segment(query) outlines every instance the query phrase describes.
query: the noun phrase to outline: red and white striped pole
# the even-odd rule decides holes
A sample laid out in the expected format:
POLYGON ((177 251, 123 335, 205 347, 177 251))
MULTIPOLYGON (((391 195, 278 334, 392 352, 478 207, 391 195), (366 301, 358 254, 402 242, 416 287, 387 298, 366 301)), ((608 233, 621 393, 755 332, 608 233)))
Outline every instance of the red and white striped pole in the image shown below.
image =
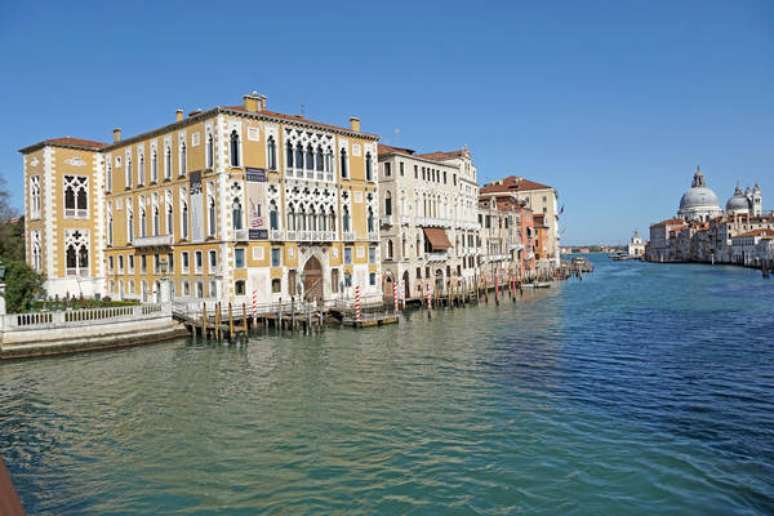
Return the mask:
POLYGON ((355 321, 360 323, 361 317, 361 307, 360 290, 359 286, 355 286, 355 321))
POLYGON ((257 292, 254 288, 252 294, 252 318, 256 317, 257 311, 257 292))
POLYGON ((398 286, 396 282, 393 282, 393 295, 394 309, 397 313, 398 309, 398 286))

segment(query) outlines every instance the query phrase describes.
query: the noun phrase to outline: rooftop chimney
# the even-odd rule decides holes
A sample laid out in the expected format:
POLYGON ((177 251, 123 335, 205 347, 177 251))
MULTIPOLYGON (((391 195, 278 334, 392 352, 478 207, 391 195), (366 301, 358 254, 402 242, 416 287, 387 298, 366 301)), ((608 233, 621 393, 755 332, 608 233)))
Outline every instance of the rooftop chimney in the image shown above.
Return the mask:
POLYGON ((349 119, 350 123, 350 129, 355 132, 360 132, 361 128, 361 123, 359 117, 353 116, 352 115, 349 119))
POLYGON ((265 95, 260 94, 256 91, 252 91, 252 92, 243 96, 243 105, 246 110, 250 112, 260 112, 266 110, 267 99, 265 95))
POLYGON ((176 112, 176 122, 180 122, 183 121, 184 117, 184 113, 183 109, 177 109, 176 112))
POLYGON ((119 142, 121 139, 121 129, 119 128, 115 128, 113 131, 113 142, 119 142))

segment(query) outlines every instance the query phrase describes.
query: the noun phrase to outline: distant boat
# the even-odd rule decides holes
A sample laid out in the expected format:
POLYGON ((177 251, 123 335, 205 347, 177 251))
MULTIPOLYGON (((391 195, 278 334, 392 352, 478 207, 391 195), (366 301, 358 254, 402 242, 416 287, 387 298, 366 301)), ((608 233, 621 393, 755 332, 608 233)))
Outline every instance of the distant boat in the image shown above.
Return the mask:
POLYGON ((523 285, 524 287, 529 288, 541 288, 543 289, 552 287, 551 286, 551 284, 547 282, 538 282, 536 283, 528 283, 523 285))

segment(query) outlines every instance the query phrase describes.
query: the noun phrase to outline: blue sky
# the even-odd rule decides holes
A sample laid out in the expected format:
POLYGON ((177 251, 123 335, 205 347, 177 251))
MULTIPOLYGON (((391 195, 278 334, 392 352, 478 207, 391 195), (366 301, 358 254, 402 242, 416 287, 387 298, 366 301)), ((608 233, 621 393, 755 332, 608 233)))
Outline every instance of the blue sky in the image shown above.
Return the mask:
POLYGON ((380 134, 385 142, 428 151, 469 146, 479 167, 481 183, 514 173, 558 187, 564 208, 563 243, 624 242, 635 228, 646 231, 649 223, 671 216, 698 162, 723 203, 737 182, 761 181, 765 208, 774 206, 774 1, 592 2, 293 2, 178 2, 12 3, 0 0, 0 174, 6 179, 16 205, 22 207, 20 147, 48 137, 69 135, 108 141, 113 127, 121 127, 127 136, 171 122, 178 107, 189 110, 239 102, 243 94, 254 89, 269 96, 269 109, 305 115, 322 121, 345 124, 350 114, 360 115, 364 130, 380 134))

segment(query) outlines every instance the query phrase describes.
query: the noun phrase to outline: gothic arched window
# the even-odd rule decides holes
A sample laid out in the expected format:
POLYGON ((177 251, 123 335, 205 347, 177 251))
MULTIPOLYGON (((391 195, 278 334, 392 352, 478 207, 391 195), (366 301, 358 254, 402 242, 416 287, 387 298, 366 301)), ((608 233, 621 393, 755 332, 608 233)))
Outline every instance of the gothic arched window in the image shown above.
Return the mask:
POLYGON ((238 198, 234 198, 232 205, 232 210, 233 228, 236 230, 242 230, 242 206, 241 202, 238 198))
POLYGON ((366 174, 366 178, 369 182, 373 180, 373 175, 372 156, 370 152, 367 152, 366 155, 365 162, 366 174))
POLYGON ((238 132, 236 130, 232 130, 230 137, 230 146, 231 166, 236 167, 240 166, 240 157, 239 153, 240 149, 240 140, 238 132))
POLYGON ((346 149, 341 149, 340 158, 341 163, 340 166, 340 173, 342 178, 348 178, 348 170, 347 153, 346 149))
POLYGON ((269 136, 267 140, 267 158, 268 166, 269 170, 277 170, 276 159, 276 143, 273 136, 269 136))

